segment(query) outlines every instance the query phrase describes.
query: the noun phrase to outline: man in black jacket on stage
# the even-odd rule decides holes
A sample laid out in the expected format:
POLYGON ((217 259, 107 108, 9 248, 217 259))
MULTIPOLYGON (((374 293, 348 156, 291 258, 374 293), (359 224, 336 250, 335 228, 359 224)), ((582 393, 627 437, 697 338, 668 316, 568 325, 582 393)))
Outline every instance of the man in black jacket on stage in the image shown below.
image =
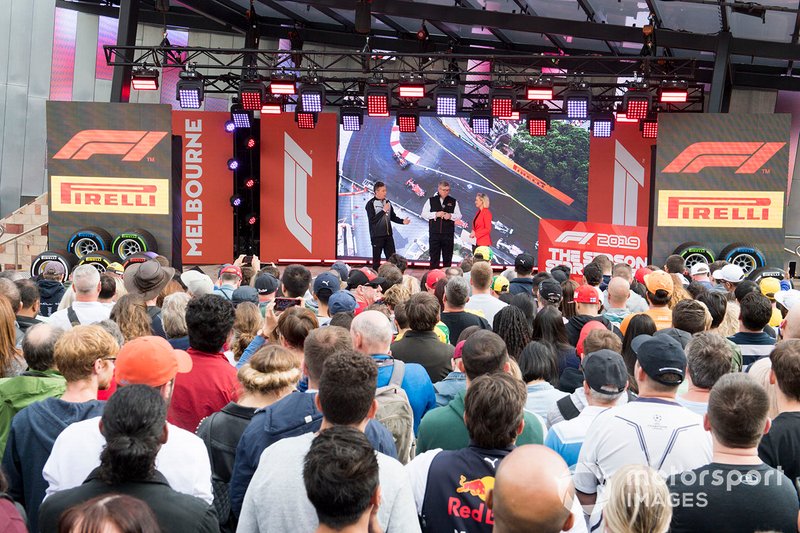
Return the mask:
POLYGON ((454 244, 455 222, 462 218, 457 200, 449 195, 451 185, 446 181, 439 181, 437 194, 428 199, 424 205, 421 216, 429 222, 430 269, 439 269, 441 254, 442 265, 446 268, 451 266, 454 244))
POLYGON ((376 271, 380 265, 381 255, 385 253, 386 258, 395 253, 395 248, 391 222, 406 224, 410 224, 410 218, 401 219, 395 213, 392 205, 386 199, 386 185, 379 181, 374 184, 374 197, 367 202, 365 207, 369 222, 369 229, 373 254, 373 267, 376 271))

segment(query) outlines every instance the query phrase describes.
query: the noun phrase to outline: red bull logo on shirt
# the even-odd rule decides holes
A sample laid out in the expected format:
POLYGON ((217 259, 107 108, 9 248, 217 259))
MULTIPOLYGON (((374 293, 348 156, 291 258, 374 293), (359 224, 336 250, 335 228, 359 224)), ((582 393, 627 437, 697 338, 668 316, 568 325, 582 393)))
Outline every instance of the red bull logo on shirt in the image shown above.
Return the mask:
POLYGON ((457 497, 452 497, 448 499, 448 515, 455 516, 465 519, 471 519, 477 522, 493 525, 494 523, 492 510, 485 504, 489 491, 493 489, 495 478, 491 476, 486 476, 482 478, 472 480, 468 480, 461 474, 459 482, 459 486, 455 491, 460 494, 468 494, 478 498, 482 501, 477 507, 473 507, 457 497))

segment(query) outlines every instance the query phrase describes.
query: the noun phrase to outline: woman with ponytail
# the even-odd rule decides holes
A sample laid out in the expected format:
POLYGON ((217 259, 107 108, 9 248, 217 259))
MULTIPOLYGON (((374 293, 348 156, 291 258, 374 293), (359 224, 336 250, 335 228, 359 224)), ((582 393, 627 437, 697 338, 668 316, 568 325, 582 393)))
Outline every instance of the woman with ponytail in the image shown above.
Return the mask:
POLYGON ((156 470, 155 462, 160 446, 167 441, 168 435, 166 420, 167 407, 158 389, 143 385, 130 385, 120 388, 107 402, 100 423, 100 430, 106 440, 106 445, 101 455, 101 465, 91 473, 83 485, 56 493, 46 499, 40 509, 39 526, 41 531, 57 531, 59 518, 65 510, 99 496, 113 493, 132 496, 145 502, 153 511, 163 533, 184 531, 203 532, 219 532, 219 526, 213 507, 198 498, 179 493, 172 489, 163 475, 156 470))

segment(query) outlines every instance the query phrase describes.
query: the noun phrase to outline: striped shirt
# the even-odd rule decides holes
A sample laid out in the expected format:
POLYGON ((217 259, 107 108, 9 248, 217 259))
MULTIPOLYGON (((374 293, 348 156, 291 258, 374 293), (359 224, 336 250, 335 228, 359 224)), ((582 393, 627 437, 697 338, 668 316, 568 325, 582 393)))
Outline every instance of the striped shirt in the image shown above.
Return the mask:
POLYGON ((738 345, 741 350, 743 361, 743 365, 747 366, 764 357, 769 356, 774 348, 775 343, 775 339, 763 331, 758 333, 740 332, 727 338, 738 345))

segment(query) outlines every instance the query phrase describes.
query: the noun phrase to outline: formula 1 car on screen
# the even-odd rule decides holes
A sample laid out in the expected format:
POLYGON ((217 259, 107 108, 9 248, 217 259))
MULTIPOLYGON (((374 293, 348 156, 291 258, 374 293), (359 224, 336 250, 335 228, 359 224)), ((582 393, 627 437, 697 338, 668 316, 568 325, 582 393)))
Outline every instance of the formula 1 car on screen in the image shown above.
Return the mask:
POLYGON ((514 229, 507 226, 499 221, 493 220, 492 223, 494 229, 501 233, 509 235, 513 234, 514 229))
POLYGON ((523 253, 524 251, 516 245, 504 242, 502 238, 498 240, 496 245, 498 249, 505 251, 513 257, 523 253))
POLYGON ((401 169, 405 169, 409 166, 409 162, 405 159, 399 154, 399 153, 395 152, 392 155, 393 159, 397 162, 401 169))
POLYGON ((421 188, 419 184, 418 184, 411 178, 405 182, 405 185, 411 188, 412 192, 413 192, 419 197, 425 196, 425 191, 421 188))

